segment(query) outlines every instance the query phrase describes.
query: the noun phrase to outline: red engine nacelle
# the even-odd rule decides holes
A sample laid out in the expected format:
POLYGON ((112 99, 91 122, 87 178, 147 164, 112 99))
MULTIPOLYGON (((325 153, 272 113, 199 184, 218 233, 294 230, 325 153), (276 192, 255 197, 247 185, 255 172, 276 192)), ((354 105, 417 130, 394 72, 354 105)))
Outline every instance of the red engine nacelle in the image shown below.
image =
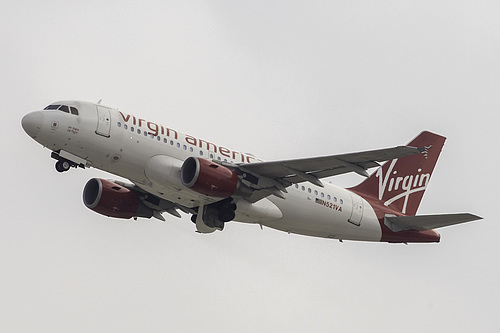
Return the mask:
POLYGON ((153 211, 141 202, 138 195, 135 191, 129 189, 107 180, 95 178, 89 180, 85 186, 83 194, 83 199, 85 206, 94 211, 103 215, 111 217, 127 219, 134 217, 144 217, 149 218, 153 216, 153 211))
POLYGON ((181 168, 181 180, 183 185, 197 192, 211 197, 226 198, 232 196, 236 191, 239 185, 239 181, 236 173, 228 168, 205 159, 192 157, 185 160, 181 168))

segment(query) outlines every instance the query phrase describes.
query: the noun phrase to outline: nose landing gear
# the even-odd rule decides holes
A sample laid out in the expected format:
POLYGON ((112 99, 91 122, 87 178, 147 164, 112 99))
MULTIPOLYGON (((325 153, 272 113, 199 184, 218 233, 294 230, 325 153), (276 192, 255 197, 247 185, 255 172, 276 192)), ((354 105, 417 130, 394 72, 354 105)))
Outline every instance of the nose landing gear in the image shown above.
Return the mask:
POLYGON ((69 161, 65 160, 60 160, 56 162, 55 167, 58 172, 65 172, 69 170, 71 166, 71 164, 69 161))
POLYGON ((52 158, 57 160, 55 167, 58 172, 64 172, 68 171, 71 167, 78 168, 78 167, 85 168, 85 166, 90 166, 89 162, 70 153, 61 151, 54 151, 50 154, 52 158), (64 152, 64 156, 62 156, 63 154, 64 152))

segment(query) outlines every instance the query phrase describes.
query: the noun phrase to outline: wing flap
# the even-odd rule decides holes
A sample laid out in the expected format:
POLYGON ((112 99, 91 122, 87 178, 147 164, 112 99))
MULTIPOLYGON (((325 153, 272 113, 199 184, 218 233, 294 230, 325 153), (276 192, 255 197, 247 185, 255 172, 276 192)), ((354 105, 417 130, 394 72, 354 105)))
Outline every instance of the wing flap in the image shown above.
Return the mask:
POLYGON ((385 224, 393 231, 414 230, 421 231, 428 230, 464 223, 482 219, 483 218, 469 213, 458 213, 456 214, 424 215, 416 216, 385 216, 385 224))

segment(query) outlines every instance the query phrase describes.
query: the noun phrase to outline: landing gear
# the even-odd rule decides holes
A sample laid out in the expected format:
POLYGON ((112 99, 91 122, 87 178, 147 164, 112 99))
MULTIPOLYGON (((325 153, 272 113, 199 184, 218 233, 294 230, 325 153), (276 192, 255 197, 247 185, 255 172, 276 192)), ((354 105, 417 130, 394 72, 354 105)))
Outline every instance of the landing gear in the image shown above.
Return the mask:
POLYGON ((231 201, 227 201, 225 202, 219 207, 218 218, 221 222, 228 222, 234 219, 235 217, 236 204, 232 203, 232 198, 231 201))
POLYGON ((64 172, 69 170, 71 166, 70 162, 66 160, 60 160, 56 162, 55 167, 58 172, 64 172))
POLYGON ((52 152, 51 157, 57 160, 55 167, 57 171, 62 173, 67 171, 72 167, 78 167, 78 164, 70 160, 59 155, 59 151, 57 151, 52 152))
MULTIPOLYGON (((237 207, 235 203, 233 203, 233 198, 228 198, 223 200, 203 207, 203 223, 207 226, 211 228, 216 228, 220 230, 224 229, 224 223, 233 220, 235 217, 235 211, 237 207)), ((198 215, 194 213, 191 217, 191 221, 196 224, 197 219, 198 215)))

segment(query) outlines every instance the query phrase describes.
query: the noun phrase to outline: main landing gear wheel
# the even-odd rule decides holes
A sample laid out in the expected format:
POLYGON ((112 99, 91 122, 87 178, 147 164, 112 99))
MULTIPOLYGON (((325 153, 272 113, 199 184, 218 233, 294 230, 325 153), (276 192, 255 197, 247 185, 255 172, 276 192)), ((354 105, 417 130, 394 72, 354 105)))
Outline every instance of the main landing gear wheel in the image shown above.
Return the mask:
POLYGON ((71 166, 69 162, 67 161, 61 160, 57 162, 56 161, 55 167, 58 172, 64 172, 69 170, 71 166))

